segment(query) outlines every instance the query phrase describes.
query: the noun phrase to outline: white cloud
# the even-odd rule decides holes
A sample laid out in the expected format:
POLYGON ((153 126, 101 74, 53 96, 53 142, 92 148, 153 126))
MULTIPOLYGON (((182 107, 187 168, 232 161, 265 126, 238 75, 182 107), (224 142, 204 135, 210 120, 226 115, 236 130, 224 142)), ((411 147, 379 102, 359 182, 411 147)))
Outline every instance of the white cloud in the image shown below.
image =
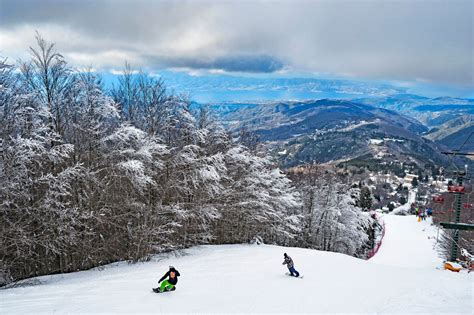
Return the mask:
MULTIPOLYGON (((109 72, 114 75, 123 75, 125 73, 124 70, 110 69, 109 72)), ((133 70, 129 72, 132 74, 137 74, 140 72, 137 70, 133 70)))
POLYGON ((474 6, 472 1, 454 0, 449 2, 436 0, 418 1, 245 1, 110 1, 106 0, 84 1, 25 0, 21 1, 0 0, 0 26, 1 54, 14 58, 27 56, 27 47, 34 43, 34 31, 38 30, 48 39, 57 43, 58 49, 74 64, 91 64, 98 68, 119 69, 127 59, 134 66, 154 68, 191 68, 191 70, 268 72, 301 71, 339 75, 348 74, 354 77, 408 81, 420 80, 430 82, 474 86, 473 14, 474 6))

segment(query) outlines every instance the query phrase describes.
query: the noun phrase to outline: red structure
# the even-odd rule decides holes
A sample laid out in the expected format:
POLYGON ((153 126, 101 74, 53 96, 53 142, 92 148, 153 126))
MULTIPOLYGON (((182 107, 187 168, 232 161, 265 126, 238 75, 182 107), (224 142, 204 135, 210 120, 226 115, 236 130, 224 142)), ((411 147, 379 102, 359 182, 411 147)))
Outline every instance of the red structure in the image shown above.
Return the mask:
POLYGON ((448 188, 448 192, 452 192, 463 193, 465 192, 465 188, 466 187, 462 186, 449 185, 448 188))
POLYGON ((382 234, 380 239, 376 244, 375 248, 371 249, 368 253, 367 255, 367 259, 369 259, 373 257, 379 250, 382 244, 382 242, 384 238, 386 229, 385 224, 386 223, 382 221, 382 225, 383 229, 382 230, 382 234))
POLYGON ((434 202, 437 203, 441 204, 444 203, 444 198, 441 196, 434 196, 433 199, 434 202))

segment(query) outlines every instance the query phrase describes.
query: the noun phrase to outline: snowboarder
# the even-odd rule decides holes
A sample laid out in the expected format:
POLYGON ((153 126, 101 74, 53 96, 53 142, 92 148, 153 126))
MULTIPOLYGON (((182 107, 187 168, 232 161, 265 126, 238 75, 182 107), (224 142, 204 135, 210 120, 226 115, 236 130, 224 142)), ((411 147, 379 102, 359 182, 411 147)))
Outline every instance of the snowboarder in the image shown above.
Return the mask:
POLYGON ((162 282, 159 288, 154 288, 153 291, 157 293, 159 293, 167 291, 172 291, 176 289, 176 285, 178 281, 178 276, 179 278, 180 274, 173 266, 169 266, 169 270, 158 282, 158 283, 162 282))
POLYGON ((425 210, 427 209, 423 210, 422 215, 422 220, 425 221, 427 217, 427 210, 425 210))
POLYGON ((293 261, 290 256, 287 255, 287 253, 284 253, 284 262, 281 264, 285 265, 286 264, 290 272, 291 277, 292 276, 299 277, 299 272, 295 270, 293 261))

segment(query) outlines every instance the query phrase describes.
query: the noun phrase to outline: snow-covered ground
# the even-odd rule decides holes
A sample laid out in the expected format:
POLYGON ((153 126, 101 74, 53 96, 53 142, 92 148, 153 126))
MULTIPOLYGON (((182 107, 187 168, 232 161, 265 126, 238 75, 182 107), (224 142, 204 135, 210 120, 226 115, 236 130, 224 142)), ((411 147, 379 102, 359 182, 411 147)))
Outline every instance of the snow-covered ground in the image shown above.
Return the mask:
POLYGON ((131 265, 121 263, 106 266, 100 269, 61 275, 40 277, 41 284, 0 290, 0 314, 77 313, 163 313, 191 312, 196 313, 294 313, 298 312, 315 313, 451 313, 473 314, 473 295, 472 274, 454 273, 435 268, 441 266, 441 261, 433 251, 433 239, 427 239, 436 231, 426 222, 417 222, 414 216, 399 217, 388 215, 384 217, 387 230, 384 242, 378 254, 370 260, 366 261, 340 254, 304 249, 264 245, 237 245, 205 246, 189 249, 181 256, 157 257, 156 261, 131 265), (155 294, 150 291, 170 264, 174 266, 181 272, 177 290, 171 293, 155 294), (296 268, 304 275, 303 279, 292 278, 285 275, 286 269, 281 265, 285 251, 294 259, 296 268))
POLYGON ((418 222, 416 216, 410 215, 411 216, 383 215, 380 218, 385 221, 386 230, 384 239, 379 251, 370 261, 374 263, 392 266, 404 267, 429 270, 442 267, 443 261, 437 254, 435 246, 437 234, 437 228, 431 224, 432 221, 430 217, 425 221, 418 222))

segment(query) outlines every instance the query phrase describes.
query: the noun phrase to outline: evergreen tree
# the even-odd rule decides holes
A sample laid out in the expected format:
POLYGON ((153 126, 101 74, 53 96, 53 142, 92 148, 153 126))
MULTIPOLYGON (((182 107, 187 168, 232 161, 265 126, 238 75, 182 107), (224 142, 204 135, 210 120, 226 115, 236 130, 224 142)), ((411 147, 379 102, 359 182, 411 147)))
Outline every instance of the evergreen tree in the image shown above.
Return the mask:
POLYGON ((371 209, 372 205, 372 198, 371 193, 369 188, 365 186, 363 186, 360 191, 360 195, 359 197, 358 204, 363 210, 367 211, 371 209))
POLYGON ((388 206, 389 212, 392 212, 393 211, 395 207, 393 203, 389 203, 388 206))
POLYGON ((402 195, 399 199, 399 203, 403 205, 407 203, 407 201, 405 197, 403 196, 402 195))

